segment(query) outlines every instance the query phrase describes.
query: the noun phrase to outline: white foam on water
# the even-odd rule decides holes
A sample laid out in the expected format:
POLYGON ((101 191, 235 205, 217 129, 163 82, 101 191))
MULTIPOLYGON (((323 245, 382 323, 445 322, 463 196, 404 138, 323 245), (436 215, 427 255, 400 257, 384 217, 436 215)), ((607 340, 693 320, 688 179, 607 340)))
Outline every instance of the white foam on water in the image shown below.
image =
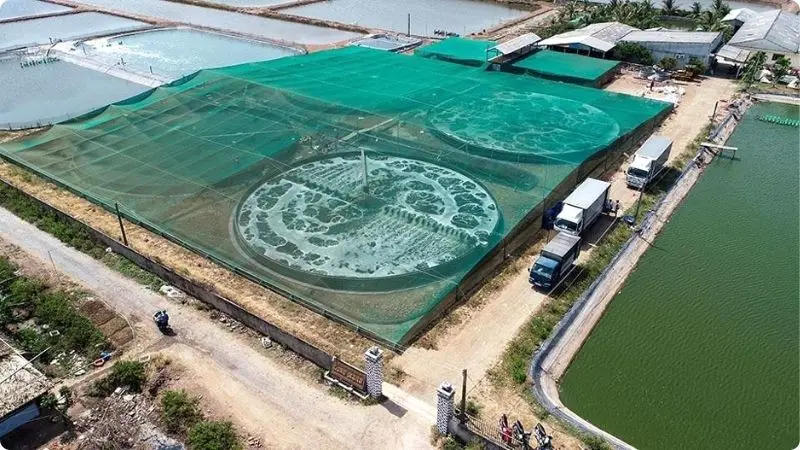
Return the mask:
POLYGON ((429 269, 454 260, 488 243, 491 234, 499 222, 499 211, 490 194, 480 185, 463 174, 429 162, 390 156, 368 156, 369 194, 364 193, 361 157, 353 155, 333 157, 300 165, 258 187, 242 204, 237 220, 237 231, 251 249, 269 259, 296 269, 330 276, 371 278, 401 275, 429 269))

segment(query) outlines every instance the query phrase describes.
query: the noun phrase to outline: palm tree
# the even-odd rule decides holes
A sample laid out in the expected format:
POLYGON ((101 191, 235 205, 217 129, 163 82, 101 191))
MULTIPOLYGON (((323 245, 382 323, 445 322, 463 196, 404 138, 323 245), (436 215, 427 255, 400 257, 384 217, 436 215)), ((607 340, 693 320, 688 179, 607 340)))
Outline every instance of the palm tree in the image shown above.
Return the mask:
POLYGON ((702 12, 702 6, 699 2, 695 1, 691 6, 690 12, 690 16, 695 19, 699 18, 699 17, 702 12))
POLYGON ((671 16, 676 15, 678 9, 675 0, 662 0, 662 8, 663 14, 667 16, 671 16))
POLYGON ((721 19, 730 12, 730 6, 722 0, 713 0, 711 6, 711 11, 715 17, 721 19))

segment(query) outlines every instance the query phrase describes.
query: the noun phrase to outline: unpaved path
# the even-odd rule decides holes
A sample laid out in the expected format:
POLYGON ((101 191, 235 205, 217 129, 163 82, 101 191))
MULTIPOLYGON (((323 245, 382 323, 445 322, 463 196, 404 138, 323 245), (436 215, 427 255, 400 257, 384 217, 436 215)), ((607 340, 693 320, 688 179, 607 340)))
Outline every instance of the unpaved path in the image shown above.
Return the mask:
POLYGON ((424 403, 407 396, 390 385, 385 388, 386 395, 400 406, 364 406, 333 397, 319 384, 301 379, 281 364, 266 357, 239 335, 230 332, 210 321, 205 314, 189 306, 176 304, 113 271, 94 259, 69 247, 0 207, 0 239, 14 244, 44 265, 53 265, 73 281, 88 288, 130 320, 145 351, 158 351, 181 362, 194 382, 205 388, 205 398, 218 408, 217 413, 230 418, 251 435, 259 437, 269 448, 400 448, 411 449, 430 448, 429 435, 435 412, 424 403), (158 309, 168 309, 177 336, 163 337, 151 322, 151 314, 158 309))
MULTIPOLYGON (((485 378, 487 371, 497 363, 506 347, 522 327, 547 299, 546 295, 533 290, 528 282, 528 271, 532 258, 526 255, 525 260, 516 263, 514 272, 503 287, 493 294, 488 301, 476 310, 470 311, 468 319, 450 329, 439 339, 435 350, 426 349, 415 346, 410 348, 402 355, 393 359, 391 363, 406 373, 402 387, 420 398, 435 398, 435 390, 443 380, 456 384, 461 382, 461 369, 468 369, 468 391, 472 391, 485 378)), ((729 80, 710 78, 699 84, 695 83, 684 86, 686 91, 677 110, 669 116, 656 132, 673 140, 672 160, 680 154, 710 120, 716 99, 729 99, 734 93, 737 85, 729 80)), ((628 165, 624 163, 622 168, 611 176, 611 199, 620 200, 622 210, 634 205, 637 199, 637 192, 627 188, 623 174, 628 165)), ((625 74, 607 87, 612 91, 634 94, 646 87, 645 82, 625 74)), ((483 403, 500 402, 511 403, 507 400, 489 397, 480 399, 483 403)), ((591 249, 585 249, 581 256, 582 261, 590 255, 591 249)), ((603 233, 601 229, 592 231, 599 237, 603 233)), ((599 223, 595 228, 605 226, 599 223)))

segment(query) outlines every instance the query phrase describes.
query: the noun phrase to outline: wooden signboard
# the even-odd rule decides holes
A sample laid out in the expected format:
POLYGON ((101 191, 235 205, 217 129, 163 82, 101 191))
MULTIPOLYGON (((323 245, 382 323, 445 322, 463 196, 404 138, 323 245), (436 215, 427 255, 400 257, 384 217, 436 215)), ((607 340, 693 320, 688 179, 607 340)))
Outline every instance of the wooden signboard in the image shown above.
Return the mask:
POLYGON ((331 364, 330 376, 342 383, 348 385, 360 393, 366 393, 366 373, 359 369, 339 359, 334 357, 331 364))

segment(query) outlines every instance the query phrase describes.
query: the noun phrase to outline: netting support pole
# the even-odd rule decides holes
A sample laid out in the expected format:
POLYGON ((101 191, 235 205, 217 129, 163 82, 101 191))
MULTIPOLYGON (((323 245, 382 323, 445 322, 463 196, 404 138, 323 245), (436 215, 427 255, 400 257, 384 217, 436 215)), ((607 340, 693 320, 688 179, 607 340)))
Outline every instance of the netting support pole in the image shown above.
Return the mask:
POLYGON ((118 204, 119 203, 115 202, 115 208, 119 224, 121 231, 122 236, 124 245, 128 247, 128 242, 125 231, 123 223, 118 204))

